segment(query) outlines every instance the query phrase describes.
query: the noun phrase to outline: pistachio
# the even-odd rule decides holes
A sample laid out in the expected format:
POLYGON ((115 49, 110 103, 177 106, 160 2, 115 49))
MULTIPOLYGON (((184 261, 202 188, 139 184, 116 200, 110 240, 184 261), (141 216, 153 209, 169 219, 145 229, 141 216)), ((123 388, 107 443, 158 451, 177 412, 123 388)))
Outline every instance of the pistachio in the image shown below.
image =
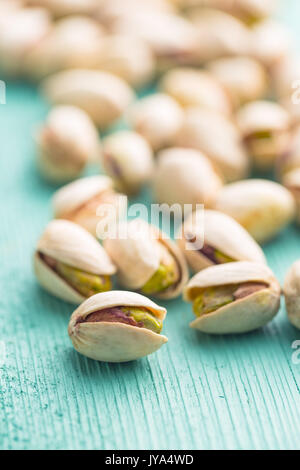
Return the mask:
POLYGON ((80 225, 92 234, 101 238, 101 228, 98 223, 104 220, 108 223, 113 222, 116 217, 116 223, 119 217, 123 216, 126 210, 126 197, 114 191, 112 180, 106 176, 100 175, 82 178, 67 185, 57 191, 53 198, 53 206, 55 218, 70 220, 80 225), (115 208, 115 213, 102 214, 100 208, 109 206, 111 209, 115 208), (109 219, 112 215, 112 220, 109 219))
POLYGON ((297 126, 292 132, 288 148, 285 151, 278 155, 276 162, 276 171, 279 179, 283 179, 284 175, 295 169, 300 168, 300 126, 297 126))
POLYGON ((229 95, 233 104, 236 108, 247 102, 256 100, 261 98, 266 94, 268 83, 267 75, 263 66, 255 60, 244 56, 240 57, 227 57, 218 59, 209 63, 207 67, 209 71, 223 86, 229 95))
POLYGON ((50 181, 57 183, 65 182, 75 178, 80 175, 88 162, 96 161, 100 162, 101 148, 97 130, 89 116, 82 110, 73 106, 56 106, 50 112, 44 125, 38 132, 36 136, 38 155, 38 166, 43 176, 50 181))
POLYGON ((34 266, 37 279, 43 288, 57 297, 69 302, 79 304, 85 299, 97 293, 106 291, 111 289, 111 276, 116 272, 116 268, 111 261, 108 255, 99 243, 85 230, 72 222, 65 220, 54 220, 48 224, 42 236, 38 242, 34 258, 34 266))
POLYGON ((201 152, 191 149, 174 147, 160 152, 158 156, 158 164, 154 176, 153 185, 155 198, 157 202, 171 205, 178 204, 184 209, 189 209, 184 204, 190 204, 190 210, 195 209, 195 204, 203 204, 208 207, 212 207, 222 186, 222 180, 214 169, 210 161, 201 152))
POLYGON ((236 55, 247 55, 250 47, 250 34, 248 29, 240 20, 229 14, 212 8, 200 8, 189 12, 188 16, 197 29, 198 35, 197 45, 194 52, 194 59, 195 63, 203 63, 221 57, 236 55))
POLYGON ((262 250, 246 230, 231 217, 218 211, 210 210, 205 210, 203 216, 196 212, 192 213, 184 222, 180 230, 178 239, 178 243, 190 266, 194 272, 198 272, 210 266, 238 261, 251 261, 261 263, 267 263, 262 250), (199 242, 199 249, 196 243, 200 241, 203 246, 199 242))
POLYGON ((300 261, 298 260, 291 266, 286 275, 283 288, 285 299, 286 308, 289 320, 296 328, 300 329, 300 261))
POLYGON ((277 103, 266 101, 256 101, 245 105, 239 110, 236 117, 237 123, 242 134, 248 152, 252 157, 255 165, 258 170, 265 171, 272 169, 277 157, 287 150, 290 142, 290 119, 288 113, 277 103))
POLYGON ((300 224, 300 167, 295 169, 294 169, 284 175, 283 181, 283 185, 289 190, 294 198, 296 205, 296 219, 298 224, 300 224))
POLYGON ((265 325, 276 315, 280 306, 280 285, 269 268, 264 264, 245 261, 236 262, 209 267, 195 275, 189 282, 184 291, 184 300, 193 302, 193 308, 197 318, 189 326, 204 332, 214 334, 225 334, 249 332, 265 325))
POLYGON ((166 314, 165 308, 159 306, 147 298, 137 293, 125 291, 113 291, 95 295, 81 304, 71 317, 68 328, 68 332, 74 347, 78 352, 92 359, 108 362, 124 362, 138 359, 154 352, 167 342, 167 338, 160 334, 162 327, 163 320, 166 314))
POLYGON ((108 36, 103 43, 101 50, 98 66, 103 70, 110 72, 120 77, 133 86, 138 87, 144 85, 152 79, 155 71, 155 59, 151 49, 147 43, 138 37, 122 34, 124 35, 116 35, 108 36))
POLYGON ((153 149, 155 151, 172 145, 177 134, 182 124, 184 115, 182 110, 178 103, 172 98, 165 94, 159 93, 143 98, 133 105, 129 112, 129 121, 135 131, 141 134, 149 143, 153 149))
POLYGON ((104 241, 104 246, 118 268, 118 277, 121 284, 125 287, 131 289, 138 290, 148 295, 152 295, 161 298, 175 298, 180 294, 183 286, 188 278, 187 267, 183 256, 175 243, 164 234, 154 227, 149 225, 141 219, 135 219, 127 223, 121 225, 121 235, 126 229, 126 236, 119 236, 112 239, 108 239, 104 241))
POLYGON ((249 51, 250 55, 259 61, 265 66, 269 68, 272 67, 280 60, 284 57, 289 50, 291 37, 288 30, 281 24, 272 19, 269 18, 256 24, 251 31, 251 46, 249 51))
POLYGON ((105 138, 103 142, 103 156, 102 160, 103 166, 106 172, 115 182, 116 188, 128 194, 133 194, 138 192, 145 183, 149 181, 153 171, 153 153, 151 148, 145 139, 137 133, 130 131, 119 131, 105 138))
POLYGON ((176 137, 177 146, 194 148, 202 152, 209 157, 215 166, 228 182, 245 178, 249 172, 249 159, 242 145, 240 132, 234 123, 221 114, 207 109, 191 108, 187 110, 185 119, 181 128, 176 137))
POLYGON ((104 34, 101 26, 90 18, 83 16, 75 16, 62 19, 55 23, 52 29, 29 53, 26 58, 24 67, 26 75, 33 79, 38 80, 62 70, 70 69, 79 67, 86 68, 92 68, 97 66, 104 34))
POLYGON ((43 6, 49 10, 54 17, 59 18, 64 16, 75 15, 90 15, 96 12, 99 5, 99 0, 26 0, 27 4, 35 6, 43 6))
POLYGON ((288 52, 284 55, 272 66, 271 70, 271 74, 272 82, 275 93, 278 98, 287 98, 291 101, 292 86, 294 81, 297 80, 300 75, 300 60, 298 55, 294 55, 288 52))
POLYGON ((184 107, 194 106, 197 107, 202 107, 218 111, 226 115, 230 115, 231 111, 231 106, 229 98, 222 86, 216 81, 214 77, 207 72, 201 70, 189 68, 175 68, 165 74, 160 84, 161 89, 175 99, 184 107))
POLYGON ((51 21, 47 10, 43 8, 13 8, 6 15, 4 12, 4 18, 0 25, 0 59, 2 72, 9 76, 16 77, 20 75, 26 55, 39 43, 50 30, 51 26, 51 21))
POLYGON ((123 113, 133 98, 134 94, 130 87, 120 78, 109 73, 95 70, 79 69, 73 69, 60 72, 46 79, 43 83, 42 90, 51 103, 58 104, 67 104, 77 106, 87 112, 98 127, 103 128, 107 127, 114 123, 123 113))
POLYGON ((279 184, 274 182, 262 179, 253 179, 232 183, 223 187, 219 194, 215 207, 216 210, 223 212, 232 217, 244 227, 258 243, 263 243, 277 235, 293 218, 295 213, 295 205, 293 199, 288 190, 279 184))

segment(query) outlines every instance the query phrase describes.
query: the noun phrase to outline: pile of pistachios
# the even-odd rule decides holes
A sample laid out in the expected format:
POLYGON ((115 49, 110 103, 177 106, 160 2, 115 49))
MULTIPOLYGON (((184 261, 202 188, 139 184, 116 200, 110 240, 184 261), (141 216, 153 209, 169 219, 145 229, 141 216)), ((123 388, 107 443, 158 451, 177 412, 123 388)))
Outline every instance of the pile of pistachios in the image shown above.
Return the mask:
MULTIPOLYGON (((161 333, 166 310, 148 298, 171 299, 181 296, 192 305, 195 318, 189 326, 206 333, 215 334, 245 333, 264 326, 274 318, 280 307, 281 287, 269 267, 260 245, 276 236, 291 222, 300 220, 300 106, 296 101, 295 81, 300 80, 300 58, 293 56, 290 32, 275 19, 277 0, 0 0, 0 72, 5 79, 20 78, 34 82, 53 108, 34 134, 37 164, 42 178, 52 183, 64 185, 53 196, 54 220, 49 223, 37 244, 33 267, 38 281, 50 294, 79 306, 71 317, 68 332, 75 349, 86 356, 100 361, 119 362, 133 360, 154 352, 168 341, 161 333), (153 202, 191 208, 181 224, 177 243, 156 227, 139 219, 124 221, 128 198, 137 195, 147 185, 152 187, 153 202), (107 206, 115 208, 118 214, 117 224, 126 231, 126 236, 101 237, 107 206), (99 168, 94 176, 83 176, 88 167, 99 168), (157 91, 139 98, 140 91, 151 88, 157 91), (204 217, 197 217, 199 204, 204 204, 204 217), (202 234, 204 242, 195 250, 195 244, 202 234), (266 178, 273 174, 277 182, 266 178), (195 275, 189 280, 190 270, 195 275)), ((300 329, 300 260, 288 272, 283 288, 288 316, 292 324, 300 329)))

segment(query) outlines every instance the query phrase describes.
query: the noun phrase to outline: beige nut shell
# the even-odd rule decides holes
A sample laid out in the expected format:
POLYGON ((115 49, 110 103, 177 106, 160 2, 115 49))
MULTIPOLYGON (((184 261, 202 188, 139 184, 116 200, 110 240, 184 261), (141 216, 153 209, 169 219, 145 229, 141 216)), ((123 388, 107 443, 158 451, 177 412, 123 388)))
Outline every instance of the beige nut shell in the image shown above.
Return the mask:
POLYGON ((70 266, 97 275, 112 275, 116 273, 116 268, 103 248, 88 232, 76 224, 65 220, 54 220, 49 223, 37 244, 34 260, 34 265, 36 276, 41 285, 48 291, 54 295, 66 301, 77 304, 83 301, 85 297, 75 290, 40 258, 39 253, 41 253, 70 266))
POLYGON ((95 311, 116 306, 123 306, 144 307, 152 311, 158 318, 163 319, 166 313, 166 310, 140 294, 126 291, 113 291, 110 292, 98 294, 88 299, 72 314, 68 328, 68 332, 74 347, 78 352, 90 358, 101 361, 112 362, 124 362, 138 359, 154 352, 167 342, 167 338, 160 334, 155 333, 147 329, 115 322, 93 322, 77 323, 78 318, 85 317, 95 311))
POLYGON ((217 334, 221 334, 242 333, 251 331, 261 327, 271 321, 278 311, 280 304, 280 285, 269 268, 263 264, 244 261, 231 263, 210 267, 196 274, 189 282, 184 291, 184 298, 188 301, 193 301, 199 290, 212 286, 221 286, 229 284, 237 284, 249 282, 261 282, 265 283, 269 286, 244 298, 235 301, 218 309, 214 312, 196 318, 190 325, 192 327, 206 333, 217 334))
POLYGON ((286 275, 283 288, 285 299, 287 313, 290 321, 296 328, 300 329, 300 261, 298 260, 291 266, 286 275))
POLYGON ((184 222, 180 230, 180 236, 178 240, 178 244, 183 252, 190 266, 194 272, 198 272, 210 266, 215 265, 212 261, 198 250, 193 250, 189 243, 184 237, 184 233, 193 235, 198 239, 203 235, 204 237, 203 242, 236 261, 251 261, 261 263, 266 263, 266 259, 262 250, 248 232, 237 222, 231 217, 223 213, 212 210, 205 210, 198 218, 196 213, 191 214, 184 222))

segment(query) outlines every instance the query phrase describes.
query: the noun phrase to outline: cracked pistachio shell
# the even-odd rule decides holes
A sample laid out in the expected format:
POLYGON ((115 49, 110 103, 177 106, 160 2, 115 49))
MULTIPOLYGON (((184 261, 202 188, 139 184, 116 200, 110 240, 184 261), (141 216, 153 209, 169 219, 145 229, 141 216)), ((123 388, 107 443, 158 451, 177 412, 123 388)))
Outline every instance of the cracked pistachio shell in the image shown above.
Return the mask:
POLYGON ((152 295, 162 299, 174 298, 181 294, 183 286, 188 281, 188 272, 185 260, 181 252, 175 243, 159 230, 140 219, 135 219, 130 222, 125 223, 120 227, 127 231, 126 235, 104 240, 104 246, 108 253, 118 268, 118 277, 121 284, 125 287, 130 289, 139 290, 149 281, 159 268, 163 254, 163 250, 167 250, 175 262, 179 277, 177 281, 168 288, 162 291, 152 295))
POLYGON ((76 311, 72 314, 68 328, 68 332, 74 347, 78 352, 92 359, 107 362, 124 362, 138 359, 154 352, 159 349, 162 345, 168 341, 167 337, 163 336, 143 327, 139 327, 117 322, 100 321, 96 322, 79 322, 81 320, 94 312, 113 307, 142 307, 150 310, 154 316, 163 320, 166 314, 165 308, 159 306, 147 298, 137 293, 125 291, 111 291, 93 296, 80 305, 76 311))
POLYGON ((209 63, 207 67, 209 71, 223 86, 229 95, 234 106, 236 108, 247 102, 262 98, 266 93, 268 85, 268 78, 264 67, 257 61, 245 56, 240 56, 236 57, 228 57, 217 59, 209 63))
POLYGON ((25 0, 27 4, 35 6, 43 6, 49 10, 54 17, 59 18, 64 16, 75 15, 90 15, 96 12, 99 5, 99 0, 25 0))
POLYGON ((121 16, 115 21, 112 29, 114 33, 123 34, 129 34, 141 38, 149 45, 159 62, 159 68, 167 67, 176 63, 183 63, 189 61, 197 44, 197 34, 196 30, 189 20, 173 13, 152 10, 149 15, 149 10, 143 10, 132 11, 128 14, 121 16))
POLYGON ((106 173, 114 180, 117 189, 126 193, 131 194, 137 193, 150 179, 152 175, 154 167, 153 154, 152 150, 147 141, 140 135, 131 131, 120 131, 106 137, 103 141, 103 150, 102 163, 106 173))
POLYGON ((178 204, 187 211, 188 207, 184 208, 185 203, 191 205, 190 210, 193 210, 197 204, 203 204, 207 207, 212 207, 216 200, 218 194, 222 187, 223 182, 206 156, 197 150, 175 147, 160 152, 158 156, 158 161, 153 180, 153 185, 155 200, 159 203, 165 203, 169 205, 178 204))
POLYGON ((290 117, 286 110, 276 103, 267 101, 256 101, 244 105, 238 112, 236 116, 236 121, 244 140, 245 145, 248 150, 249 154, 253 159, 255 165, 258 170, 265 171, 272 169, 278 156, 287 151, 291 139, 290 132, 290 117))
POLYGON ((283 288, 285 299, 286 308, 289 320, 296 328, 300 329, 300 261, 298 260, 291 266, 286 275, 283 288))
POLYGON ((170 95, 184 107, 201 107, 211 109, 217 111, 226 115, 230 115, 231 111, 231 105, 229 97, 225 90, 220 83, 216 81, 214 77, 205 71, 191 68, 175 68, 165 74, 160 83, 160 87, 162 91, 170 95))
POLYGON ((194 52, 194 61, 200 63, 206 62, 220 57, 236 55, 247 55, 250 47, 250 34, 248 28, 238 19, 231 15, 216 9, 206 8, 199 8, 190 12, 188 16, 197 29, 198 37, 197 46, 194 52))
POLYGON ((31 51, 26 57, 24 69, 27 76, 33 79, 39 80, 49 75, 63 70, 75 68, 92 68, 97 66, 104 34, 101 26, 90 18, 82 16, 75 16, 73 17, 63 18, 55 23, 51 31, 31 51))
POLYGON ((3 16, 6 18, 0 24, 0 53, 1 71, 8 76, 16 76, 20 75, 26 56, 49 32, 51 27, 51 21, 50 16, 47 10, 43 8, 17 8, 3 16))
POLYGON ((95 161, 100 162, 101 146, 97 131, 91 119, 85 112, 78 108, 71 106, 56 106, 50 112, 45 123, 37 133, 36 138, 38 158, 37 162, 42 175, 47 179, 53 182, 58 183, 69 181, 79 176, 84 169, 87 163, 95 161))
POLYGON ((277 183, 262 179, 251 179, 225 185, 218 195, 217 201, 215 205, 215 209, 225 213, 232 217, 244 227, 258 243, 263 243, 277 235, 286 225, 292 221, 295 213, 295 206, 293 198, 287 189, 277 183))
POLYGON ((153 78, 155 71, 155 59, 151 49, 147 43, 138 37, 122 34, 124 35, 112 35, 107 37, 103 42, 100 55, 98 59, 98 65, 100 69, 114 74, 120 77, 130 84, 135 87, 139 87, 147 83, 153 78))
POLYGON ((300 167, 292 170, 284 175, 283 180, 283 185, 290 191, 293 196, 295 200, 296 206, 296 219, 298 224, 300 224, 300 167))
POLYGON ((101 206, 111 205, 116 208, 116 218, 121 217, 126 211, 127 200, 125 196, 115 192, 113 189, 113 181, 109 177, 102 175, 92 176, 79 179, 63 187, 56 192, 53 197, 53 210, 55 218, 70 220, 80 225, 95 236, 101 237, 101 231, 98 224, 104 219, 109 222, 109 213, 100 214, 101 206))
POLYGON ((172 145, 179 130, 181 128, 184 117, 183 111, 178 103, 171 97, 165 94, 158 93, 142 99, 135 103, 129 111, 128 118, 130 124, 136 132, 140 133, 149 143, 153 149, 155 151, 172 145))
POLYGON ((91 274, 112 276, 116 272, 116 268, 103 248, 88 232, 76 224, 66 220, 54 220, 49 223, 37 244, 34 260, 34 268, 37 279, 43 288, 57 297, 69 302, 77 304, 81 303, 85 297, 70 285, 41 258, 40 254, 48 256, 57 261, 91 274))
POLYGON ((208 267, 208 268, 196 274, 189 282, 184 291, 184 297, 186 301, 194 301, 198 294, 207 288, 252 282, 266 284, 266 287, 245 297, 233 301, 225 305, 210 313, 204 314, 194 320, 190 325, 192 327, 206 333, 219 334, 245 333, 262 327, 272 320, 279 310, 280 304, 280 296, 281 290, 278 282, 269 268, 264 264, 245 261, 231 263, 208 267))
POLYGON ((250 261, 260 263, 267 263, 263 251, 247 231, 231 217, 223 213, 212 210, 207 210, 198 214, 194 212, 185 220, 180 230, 180 236, 178 239, 178 244, 185 256, 190 266, 194 272, 198 272, 210 266, 225 263, 232 261, 250 261), (196 240, 203 241, 203 246, 204 252, 200 249, 192 249, 192 245, 186 237, 191 237, 196 240), (208 257, 205 253, 206 245, 208 248, 208 257))
POLYGON ((114 123, 122 115, 134 96, 132 89, 128 86, 124 80, 109 73, 96 70, 78 69, 72 69, 57 73, 44 80, 42 87, 44 93, 51 103, 58 104, 65 104, 77 106, 87 112, 98 127, 103 128, 107 127, 114 123))
POLYGON ((286 55, 290 48, 291 39, 289 31, 281 23, 269 18, 258 23, 251 29, 251 45, 249 54, 262 63, 265 67, 273 67, 275 63, 283 58, 286 55))
POLYGON ((285 152, 278 156, 276 163, 276 171, 279 178, 282 179, 284 175, 295 169, 300 168, 300 126, 297 126, 292 132, 290 142, 288 147, 285 152))
POLYGON ((177 146, 194 148, 204 153, 212 161, 215 166, 228 182, 242 179, 248 176, 249 170, 249 159, 242 145, 240 132, 235 124, 229 119, 219 113, 207 109, 192 108, 188 109, 182 126, 176 137, 177 146))

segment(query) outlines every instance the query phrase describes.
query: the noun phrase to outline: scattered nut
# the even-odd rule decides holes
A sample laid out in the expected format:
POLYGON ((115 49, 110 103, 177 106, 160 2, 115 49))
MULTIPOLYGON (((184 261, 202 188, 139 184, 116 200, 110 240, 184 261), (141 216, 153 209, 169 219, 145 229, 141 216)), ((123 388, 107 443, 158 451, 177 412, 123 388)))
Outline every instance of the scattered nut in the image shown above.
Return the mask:
POLYGON ((167 342, 167 337, 160 334, 167 309, 159 306, 147 298, 139 294, 125 291, 114 291, 95 295, 86 301, 72 314, 68 328, 68 332, 74 347, 78 352, 92 359, 108 362, 124 362, 138 359, 154 352, 167 342))
POLYGON ((204 213, 200 213, 194 212, 185 220, 180 230, 180 235, 178 238, 178 243, 190 266, 194 272, 198 272, 210 266, 239 261, 251 261, 261 263, 267 263, 263 251, 246 230, 232 218, 225 214, 214 210, 205 210, 204 213), (196 247, 198 242, 203 245, 201 248, 196 247))
POLYGON ((251 31, 251 46, 249 54, 259 61, 268 68, 273 67, 280 59, 286 55, 290 48, 290 35, 288 30, 281 24, 272 19, 269 18, 256 24, 251 31))
POLYGON ((295 200, 296 206, 296 220, 299 225, 300 223, 300 167, 292 170, 284 175, 283 180, 283 185, 290 191, 293 196, 295 200))
POLYGON ((263 243, 277 235, 287 224, 291 222, 295 214, 295 206, 293 198, 287 189, 277 183, 262 179, 253 179, 232 183, 227 185, 219 192, 216 204, 214 208, 229 215, 239 222, 252 236, 258 243, 263 243))
POLYGON ((158 93, 142 99, 135 103, 129 111, 128 119, 134 130, 142 135, 149 143, 153 149, 155 151, 172 145, 177 134, 182 124, 184 116, 182 109, 177 102, 166 94, 158 93))
POLYGON ((57 191, 53 198, 53 206, 55 218, 70 220, 80 225, 91 233, 99 238, 105 233, 108 224, 114 222, 118 223, 118 218, 121 218, 126 213, 127 205, 127 200, 125 196, 115 192, 113 188, 113 181, 107 176, 100 175, 82 178, 67 185, 57 191))
POLYGON ((80 107, 88 113, 98 127, 103 128, 110 126, 123 114, 133 98, 134 94, 130 87, 120 78, 108 73, 94 70, 80 69, 74 69, 63 71, 51 76, 44 81, 42 87, 44 93, 51 103, 58 104, 68 104, 80 107))
POLYGON ((127 288, 141 291, 144 294, 166 299, 178 297, 182 291, 183 285, 187 282, 188 274, 185 259, 176 244, 164 234, 153 226, 149 225, 141 219, 135 219, 120 226, 120 230, 126 230, 126 236, 121 236, 105 240, 104 245, 107 251, 115 263, 118 269, 118 277, 121 284, 127 288))
POLYGON ((244 261, 236 262, 209 267, 195 275, 189 282, 184 291, 184 300, 193 302, 193 309, 197 318, 189 326, 206 333, 217 334, 245 333, 262 327, 272 320, 280 308, 280 285, 269 268, 263 264, 244 261))
POLYGON ((284 292, 287 314, 290 321, 296 328, 300 329, 300 261, 298 260, 292 265, 287 274, 285 278, 283 290, 284 292))
POLYGON ((154 167, 153 157, 153 153, 151 148, 145 139, 140 135, 131 131, 119 131, 105 138, 103 142, 103 151, 102 162, 105 172, 113 179, 117 189, 128 194, 134 194, 140 191, 143 185, 149 181, 152 175, 154 167))
POLYGON ((43 288, 57 297, 72 303, 79 304, 85 299, 97 293, 106 291, 112 289, 111 277, 117 270, 102 247, 87 231, 72 222, 64 220, 54 220, 48 224, 42 236, 38 242, 34 258, 34 268, 37 279, 43 288))
POLYGON ((253 159, 255 167, 261 171, 267 171, 272 169, 278 156, 286 152, 290 143, 290 118, 287 112, 279 104, 267 101, 256 101, 244 105, 238 112, 236 118, 237 124, 242 134, 244 142, 249 154, 253 159))
POLYGON ((39 131, 36 137, 38 149, 38 165, 42 175, 52 182, 59 183, 68 181, 78 177, 85 167, 88 162, 96 161, 100 162, 101 147, 96 128, 87 114, 80 109, 72 106, 56 106, 51 111, 44 126, 39 131))
POLYGON ((200 152, 195 150, 183 148, 170 148, 159 153, 158 158, 158 164, 154 176, 153 186, 154 188, 154 196, 157 202, 171 205, 175 204, 180 205, 183 210, 187 213, 188 209, 186 205, 190 205, 189 209, 194 210, 197 204, 203 204, 207 207, 212 207, 215 202, 222 185, 222 180, 215 171, 210 161, 200 152))

